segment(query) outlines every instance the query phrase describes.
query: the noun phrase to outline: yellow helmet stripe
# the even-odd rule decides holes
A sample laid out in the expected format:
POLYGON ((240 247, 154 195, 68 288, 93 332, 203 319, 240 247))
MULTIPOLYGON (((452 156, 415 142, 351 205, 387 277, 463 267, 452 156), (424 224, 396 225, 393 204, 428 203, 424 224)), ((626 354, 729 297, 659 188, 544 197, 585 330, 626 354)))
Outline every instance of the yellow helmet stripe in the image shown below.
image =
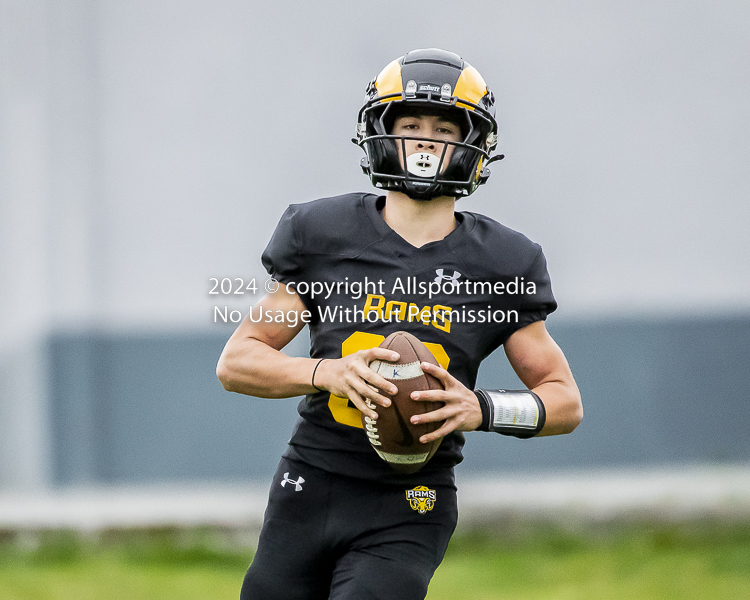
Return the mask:
MULTIPOLYGON (((465 99, 475 104, 479 104, 480 100, 487 92, 487 86, 483 78, 475 68, 467 63, 466 64, 455 86, 454 95, 460 99, 465 99)), ((471 106, 458 101, 457 106, 473 110, 475 109, 471 106)))
MULTIPOLYGON (((403 84, 401 74, 401 65, 398 58, 387 65, 380 73, 376 79, 375 84, 379 97, 394 94, 401 94, 403 90, 403 84)), ((385 102, 398 98, 394 97, 384 100, 380 102, 385 102)))

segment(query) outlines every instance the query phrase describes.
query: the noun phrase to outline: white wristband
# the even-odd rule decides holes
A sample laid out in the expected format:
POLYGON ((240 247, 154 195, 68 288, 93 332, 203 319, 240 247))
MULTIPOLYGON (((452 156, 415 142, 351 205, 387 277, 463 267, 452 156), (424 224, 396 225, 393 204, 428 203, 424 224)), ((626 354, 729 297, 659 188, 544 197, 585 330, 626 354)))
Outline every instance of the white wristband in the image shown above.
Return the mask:
POLYGON ((541 431, 546 420, 546 413, 544 405, 540 398, 533 392, 529 390, 490 390, 476 389, 475 393, 480 402, 483 414, 483 421, 480 429, 523 438, 532 437, 541 431))

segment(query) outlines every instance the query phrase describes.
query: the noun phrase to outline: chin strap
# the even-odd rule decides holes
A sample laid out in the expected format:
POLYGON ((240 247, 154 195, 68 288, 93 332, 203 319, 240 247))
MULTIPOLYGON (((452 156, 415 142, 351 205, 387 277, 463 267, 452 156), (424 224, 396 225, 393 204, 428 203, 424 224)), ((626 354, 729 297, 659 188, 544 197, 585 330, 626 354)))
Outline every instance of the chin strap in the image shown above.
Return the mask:
POLYGON ((484 184, 487 181, 491 174, 491 172, 487 166, 493 162, 501 160, 505 158, 505 154, 500 154, 490 158, 483 166, 480 171, 478 185, 484 184))

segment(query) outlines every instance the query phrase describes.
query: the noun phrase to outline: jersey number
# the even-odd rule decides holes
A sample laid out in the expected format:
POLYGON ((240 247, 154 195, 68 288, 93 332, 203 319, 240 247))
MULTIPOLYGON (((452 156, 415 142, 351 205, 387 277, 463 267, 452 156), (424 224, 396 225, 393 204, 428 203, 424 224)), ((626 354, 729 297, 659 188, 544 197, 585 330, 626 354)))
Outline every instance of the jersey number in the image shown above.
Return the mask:
MULTIPOLYGON (((330 410, 335 420, 339 423, 354 427, 363 428, 361 420, 361 412, 346 398, 331 394, 328 404, 330 410)), ((350 336, 342 343, 342 357, 347 356, 361 350, 365 350, 379 346, 385 338, 385 336, 357 331, 350 336)), ((441 367, 447 370, 450 360, 442 345, 434 343, 425 343, 441 367)))

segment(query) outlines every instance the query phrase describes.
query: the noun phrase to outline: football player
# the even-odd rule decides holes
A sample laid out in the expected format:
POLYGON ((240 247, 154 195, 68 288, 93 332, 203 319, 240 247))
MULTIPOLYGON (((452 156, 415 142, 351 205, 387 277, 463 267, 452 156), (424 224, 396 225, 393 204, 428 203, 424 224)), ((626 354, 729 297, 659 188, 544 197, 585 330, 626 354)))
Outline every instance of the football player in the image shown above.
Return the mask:
POLYGON ((470 194, 487 180, 497 140, 494 97, 477 70, 455 54, 437 49, 415 50, 390 63, 368 86, 354 140, 365 152, 361 166, 379 192, 348 194, 288 207, 262 256, 263 265, 280 284, 278 290, 262 298, 228 341, 216 370, 226 390, 259 397, 280 398, 304 395, 296 427, 273 481, 257 552, 243 584, 241 599, 420 599, 425 597, 430 578, 442 559, 457 518, 453 467, 462 460, 463 432, 478 430, 523 438, 570 433, 582 419, 581 397, 564 355, 545 329, 544 320, 556 307, 541 247, 482 214, 455 211, 456 199, 470 194), (386 407, 397 388, 370 368, 372 361, 397 361, 399 355, 377 346, 389 333, 405 329, 430 346, 442 366, 422 365, 445 389, 413 393, 413 399, 443 402, 443 408, 414 417, 412 421, 441 423, 422 443, 445 436, 433 458, 416 474, 397 473, 374 452, 362 427, 361 413, 377 419, 373 403, 386 407), (526 390, 474 390, 480 362, 501 345, 526 390), (289 357, 281 351, 299 332, 309 320, 312 358, 289 357))

